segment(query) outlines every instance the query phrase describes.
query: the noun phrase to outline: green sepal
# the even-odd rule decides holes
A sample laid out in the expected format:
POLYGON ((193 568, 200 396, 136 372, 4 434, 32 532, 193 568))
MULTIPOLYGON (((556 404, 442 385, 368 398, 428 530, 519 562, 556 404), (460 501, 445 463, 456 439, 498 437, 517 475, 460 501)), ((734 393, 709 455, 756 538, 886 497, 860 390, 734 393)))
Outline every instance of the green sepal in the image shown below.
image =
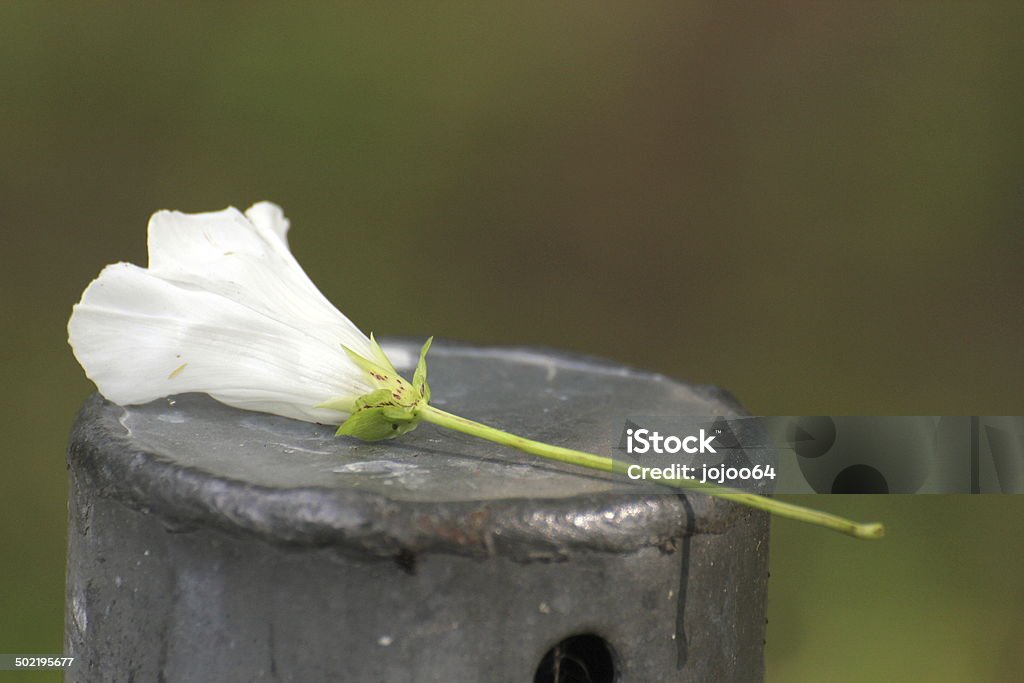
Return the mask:
POLYGON ((429 337, 422 346, 418 363, 413 376, 413 387, 420 395, 424 401, 429 402, 431 394, 429 385, 427 381, 427 371, 426 356, 431 346, 433 337, 429 337))
POLYGON ((384 417, 390 420, 403 422, 418 421, 414 408, 406 406, 381 406, 384 417))
POLYGON ((400 420, 386 407, 371 407, 361 409, 354 413, 343 423, 337 428, 336 435, 341 436, 351 436, 368 441, 374 441, 392 438, 410 431, 416 427, 419 419, 400 420))
POLYGON ((382 368, 389 371, 393 376, 398 376, 398 372, 393 365, 376 340, 372 332, 369 335, 373 360, 382 368))
POLYGON ((355 408, 354 402, 350 399, 345 397, 337 397, 316 405, 313 407, 333 410, 344 413, 350 413, 354 412, 355 408))
POLYGON ((355 402, 355 410, 349 412, 355 412, 367 408, 382 407, 382 404, 386 404, 391 402, 392 398, 391 390, 386 388, 381 388, 358 397, 355 402))
POLYGON ((378 385, 391 386, 401 379, 396 371, 382 367, 376 363, 363 357, 343 344, 342 348, 355 365, 368 374, 378 385))

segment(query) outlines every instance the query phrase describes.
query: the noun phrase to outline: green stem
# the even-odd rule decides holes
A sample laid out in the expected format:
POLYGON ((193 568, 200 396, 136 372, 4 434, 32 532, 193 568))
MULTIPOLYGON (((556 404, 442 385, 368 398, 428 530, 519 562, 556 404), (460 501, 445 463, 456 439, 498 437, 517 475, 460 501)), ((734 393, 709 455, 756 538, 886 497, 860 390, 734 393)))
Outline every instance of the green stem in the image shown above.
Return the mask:
MULTIPOLYGON (((424 405, 417 408, 418 415, 427 422, 552 460, 597 470, 622 474, 626 474, 630 464, 615 459, 531 440, 452 414, 429 405, 424 405)), ((687 479, 667 479, 660 482, 666 485, 682 489, 694 490, 768 512, 783 517, 828 528, 860 539, 875 539, 884 536, 884 526, 879 523, 860 524, 841 517, 751 493, 746 493, 733 489, 687 479)))

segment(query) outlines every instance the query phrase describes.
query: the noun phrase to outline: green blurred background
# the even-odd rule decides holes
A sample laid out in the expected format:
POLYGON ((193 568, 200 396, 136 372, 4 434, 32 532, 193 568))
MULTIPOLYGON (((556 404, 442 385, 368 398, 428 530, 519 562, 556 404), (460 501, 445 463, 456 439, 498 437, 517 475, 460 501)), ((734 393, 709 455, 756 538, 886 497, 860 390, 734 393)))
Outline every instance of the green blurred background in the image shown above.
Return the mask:
MULTIPOLYGON (((268 198, 282 204, 292 221, 291 247, 327 295, 365 329, 386 335, 438 335, 485 344, 542 344, 587 353, 731 389, 757 414, 1022 414, 1022 219, 1024 215, 1024 7, 1019 3, 556 4, 546 3, 262 4, 7 2, 0 5, 0 346, 4 383, 0 404, 6 442, 0 490, 0 653, 61 651, 66 484, 63 451, 73 413, 92 389, 66 346, 65 320, 85 285, 110 261, 145 262, 145 224, 154 209, 211 210, 268 198)), ((804 502, 892 527, 887 541, 869 545, 784 521, 773 526, 768 680, 1019 680, 1024 669, 1024 497, 817 497, 804 502)))

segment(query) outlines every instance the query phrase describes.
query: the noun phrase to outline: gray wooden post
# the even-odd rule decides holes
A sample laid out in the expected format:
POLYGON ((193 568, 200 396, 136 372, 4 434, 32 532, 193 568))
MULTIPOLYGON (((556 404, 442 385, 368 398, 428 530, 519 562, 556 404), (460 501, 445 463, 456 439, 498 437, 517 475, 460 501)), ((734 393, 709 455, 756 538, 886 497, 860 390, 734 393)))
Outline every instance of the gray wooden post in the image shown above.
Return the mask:
MULTIPOLYGON (((513 682, 586 680, 625 683, 760 679, 763 675, 768 520, 765 515, 699 495, 615 493, 601 476, 585 476, 521 453, 426 425, 396 441, 369 444, 333 436, 333 428, 228 408, 204 396, 185 395, 127 409, 91 396, 78 417, 68 449, 71 483, 65 648, 75 659, 67 681, 194 681, 513 682)), ((653 414, 738 415, 742 410, 723 393, 598 361, 545 351, 475 348, 439 342, 431 353, 431 381, 438 406, 525 435, 607 454, 617 415, 647 411, 653 414)), ((395 341, 395 356, 414 355, 418 345, 395 341)))

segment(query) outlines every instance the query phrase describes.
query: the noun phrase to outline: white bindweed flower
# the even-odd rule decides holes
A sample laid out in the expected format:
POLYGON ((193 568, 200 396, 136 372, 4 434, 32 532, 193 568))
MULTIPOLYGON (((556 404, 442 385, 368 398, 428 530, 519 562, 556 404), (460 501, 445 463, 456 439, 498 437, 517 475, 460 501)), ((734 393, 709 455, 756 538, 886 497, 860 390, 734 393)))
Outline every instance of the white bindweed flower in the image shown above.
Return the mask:
POLYGON ((148 269, 124 262, 107 266, 85 291, 68 322, 69 342, 80 364, 104 397, 121 405, 139 404, 176 393, 203 392, 228 405, 315 422, 339 424, 354 407, 356 399, 381 387, 346 351, 344 347, 395 373, 381 350, 321 294, 289 251, 286 234, 290 225, 279 206, 261 201, 242 213, 234 208, 196 215, 164 210, 152 215, 148 230, 148 269), (329 400, 332 408, 320 407, 329 400))
MULTIPOLYGON (((523 438, 431 406, 426 361, 431 339, 423 345, 411 382, 402 378, 372 336, 367 337, 320 293, 291 254, 286 239, 289 223, 278 206, 262 201, 242 213, 233 208, 200 215, 161 210, 150 219, 148 236, 149 268, 122 263, 107 266, 87 288, 68 322, 69 341, 80 364, 108 400, 124 405, 143 403, 176 393, 203 392, 228 405, 315 422, 341 424, 336 433, 371 441, 390 438, 412 430, 422 421, 557 461, 623 475, 634 465, 603 456, 523 438)), ((701 483, 698 490, 776 514, 829 527, 860 538, 879 538, 885 533, 882 524, 863 524, 748 493, 701 483)), ((664 484, 685 489, 698 486, 684 479, 666 480, 664 484)))

